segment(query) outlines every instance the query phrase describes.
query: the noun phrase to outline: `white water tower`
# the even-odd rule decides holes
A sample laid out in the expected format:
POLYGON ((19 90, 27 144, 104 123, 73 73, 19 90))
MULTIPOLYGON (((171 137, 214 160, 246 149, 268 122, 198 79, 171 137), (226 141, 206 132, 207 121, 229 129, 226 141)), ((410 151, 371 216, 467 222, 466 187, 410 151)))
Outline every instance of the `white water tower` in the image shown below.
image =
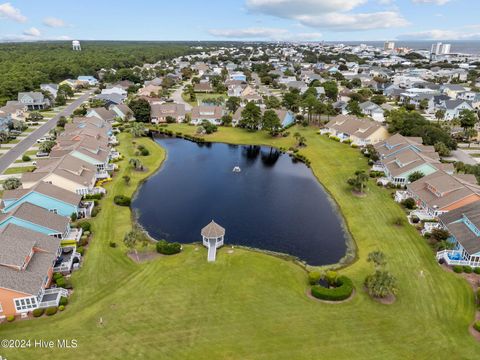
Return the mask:
POLYGON ((75 51, 81 51, 81 48, 80 41, 76 40, 73 40, 72 43, 72 49, 75 51))

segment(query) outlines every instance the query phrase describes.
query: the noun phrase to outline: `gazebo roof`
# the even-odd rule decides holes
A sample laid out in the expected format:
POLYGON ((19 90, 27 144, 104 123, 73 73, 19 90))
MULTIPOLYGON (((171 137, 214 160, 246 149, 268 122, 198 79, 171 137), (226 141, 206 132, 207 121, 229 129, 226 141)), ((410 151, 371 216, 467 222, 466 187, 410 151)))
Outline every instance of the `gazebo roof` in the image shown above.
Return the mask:
POLYGON ((225 229, 216 223, 213 220, 201 230, 201 235, 206 238, 216 238, 221 237, 225 235, 225 229))

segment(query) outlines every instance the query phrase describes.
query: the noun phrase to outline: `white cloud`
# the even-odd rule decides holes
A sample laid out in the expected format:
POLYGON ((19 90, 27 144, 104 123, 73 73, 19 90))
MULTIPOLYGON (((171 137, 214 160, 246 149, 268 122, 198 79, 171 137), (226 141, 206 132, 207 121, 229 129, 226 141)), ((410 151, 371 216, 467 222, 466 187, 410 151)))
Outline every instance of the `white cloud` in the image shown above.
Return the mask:
POLYGON ((430 4, 440 5, 444 5, 452 0, 412 0, 413 3, 430 4))
MULTIPOLYGON (((366 13, 357 13, 351 11, 359 6, 365 4, 368 0, 246 0, 246 6, 249 11, 297 21, 302 25, 312 27, 337 31, 347 31, 366 30, 398 27, 402 27, 408 25, 408 21, 396 10, 383 11, 366 13)), ((392 2, 388 0, 379 0, 384 4, 392 2)))
POLYGON ((338 31, 345 31, 366 30, 397 27, 402 27, 408 25, 408 23, 402 16, 395 12, 391 11, 384 11, 386 12, 366 13, 353 14, 347 13, 330 13, 318 16, 305 15, 297 18, 299 21, 305 25, 313 27, 326 28, 338 31))
POLYGON ((55 28, 66 27, 67 25, 64 20, 58 18, 52 17, 48 17, 44 19, 43 20, 43 24, 49 27, 55 28))
POLYGON ((212 35, 220 38, 239 39, 257 39, 266 40, 289 41, 308 41, 319 40, 323 34, 316 32, 312 32, 292 33, 286 29, 276 28, 245 28, 243 29, 211 29, 207 31, 212 35))
POLYGON ((41 35, 41 31, 34 27, 31 27, 23 32, 23 36, 24 35, 32 37, 40 37, 41 35))
POLYGON ((360 5, 365 4, 368 0, 247 0, 246 3, 247 8, 252 11, 280 17, 289 18, 299 15, 309 14, 318 15, 329 12, 340 12, 349 11, 360 5))
POLYGON ((0 35, 0 42, 27 42, 42 41, 53 40, 62 41, 72 40, 71 37, 64 35, 60 36, 48 37, 40 37, 42 36, 37 37, 29 35, 23 34, 7 34, 5 35, 0 35))
POLYGON ((403 34, 398 36, 397 39, 408 40, 480 40, 480 32, 466 32, 462 31, 450 30, 432 29, 432 30, 403 34))
POLYGON ((27 17, 21 14, 20 10, 16 8, 15 8, 8 2, 6 3, 0 4, 0 17, 7 18, 13 20, 17 22, 21 22, 23 23, 27 21, 27 17))

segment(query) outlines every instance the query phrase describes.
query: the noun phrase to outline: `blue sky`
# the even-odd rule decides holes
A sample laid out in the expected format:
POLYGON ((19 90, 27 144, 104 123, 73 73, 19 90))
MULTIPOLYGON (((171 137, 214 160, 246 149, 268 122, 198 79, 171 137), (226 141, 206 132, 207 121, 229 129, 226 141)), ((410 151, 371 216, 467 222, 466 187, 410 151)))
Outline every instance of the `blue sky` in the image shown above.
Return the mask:
POLYGON ((4 2, 0 0, 0 41, 29 41, 53 39, 108 40, 305 40, 313 41, 376 40, 480 40, 480 1, 474 0, 202 0, 150 1, 144 0, 129 1, 125 0, 78 0, 74 1, 56 0, 24 0, 4 2))

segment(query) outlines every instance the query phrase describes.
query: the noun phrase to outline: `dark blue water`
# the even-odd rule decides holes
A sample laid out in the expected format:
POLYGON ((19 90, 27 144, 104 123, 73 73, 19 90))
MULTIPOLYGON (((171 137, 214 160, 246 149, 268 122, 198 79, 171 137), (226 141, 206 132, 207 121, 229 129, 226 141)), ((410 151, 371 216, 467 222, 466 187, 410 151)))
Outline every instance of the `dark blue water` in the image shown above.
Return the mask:
POLYGON ((143 184, 133 202, 133 208, 138 212, 140 224, 155 238, 184 243, 201 241, 200 230, 213 219, 226 229, 225 243, 242 245, 294 255, 312 265, 334 264, 346 254, 346 241, 341 221, 328 197, 310 170, 303 163, 294 163, 290 157, 268 147, 227 145, 223 144, 198 144, 178 139, 157 139, 158 143, 166 149, 168 156, 161 169, 143 184), (241 173, 231 172, 236 165, 241 167, 241 173))

